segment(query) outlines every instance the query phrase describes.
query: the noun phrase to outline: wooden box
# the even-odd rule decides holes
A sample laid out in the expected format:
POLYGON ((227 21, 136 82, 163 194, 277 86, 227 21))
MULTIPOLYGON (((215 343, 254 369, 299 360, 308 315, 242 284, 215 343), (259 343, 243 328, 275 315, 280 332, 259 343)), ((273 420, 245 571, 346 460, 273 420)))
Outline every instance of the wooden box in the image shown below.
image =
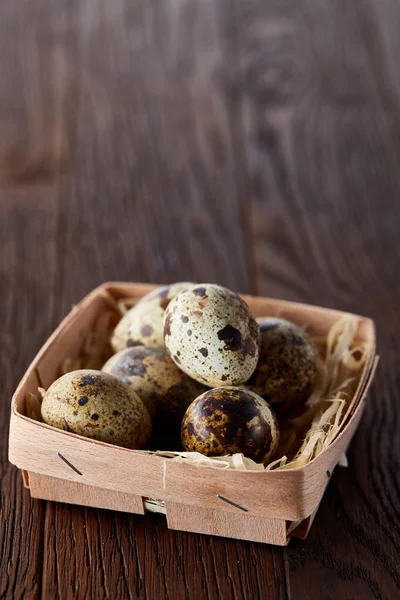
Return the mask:
MULTIPOLYGON (((94 290, 72 309, 35 358, 18 387, 12 401, 9 449, 9 460, 22 470, 24 482, 33 497, 56 501, 144 514, 155 506, 157 511, 166 513, 168 528, 275 544, 286 545, 291 536, 305 538, 334 468, 346 450, 360 420, 364 406, 366 393, 373 376, 375 364, 375 333, 373 321, 361 317, 358 333, 358 341, 370 343, 371 353, 363 369, 358 386, 359 402, 354 405, 339 434, 330 446, 303 468, 289 470, 253 471, 224 470, 184 463, 142 451, 125 449, 56 429, 27 417, 25 401, 28 392, 36 393, 38 386, 48 387, 59 375, 60 363, 64 358, 78 356, 84 336, 90 333, 102 312, 110 308, 104 295, 105 291, 117 299, 125 297, 139 298, 157 286, 140 284, 107 283, 94 290), (235 503, 238 507, 224 501, 220 496, 235 503)), ((313 335, 324 336, 342 313, 338 311, 260 297, 243 296, 255 316, 278 316, 302 324, 306 323, 313 335)))

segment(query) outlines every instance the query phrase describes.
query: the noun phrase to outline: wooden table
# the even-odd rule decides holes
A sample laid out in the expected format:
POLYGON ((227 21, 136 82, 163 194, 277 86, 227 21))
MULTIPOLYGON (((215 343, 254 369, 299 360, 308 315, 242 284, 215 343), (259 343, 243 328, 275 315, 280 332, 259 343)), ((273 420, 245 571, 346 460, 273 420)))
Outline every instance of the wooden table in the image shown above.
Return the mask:
POLYGON ((0 598, 160 599, 243 598, 341 599, 398 598, 400 594, 399 550, 400 440, 399 396, 400 156, 400 4, 394 0, 150 0, 144 1, 3 0, 0 5, 0 308, 1 323, 0 505, 0 598), (349 468, 336 470, 306 542, 293 541, 285 548, 169 531, 162 516, 143 517, 31 500, 18 472, 6 460, 10 397, 28 363, 70 307, 99 282, 111 279, 157 282, 181 280, 214 281, 240 291, 302 301, 363 313, 376 319, 382 359, 364 418, 349 451, 349 468))

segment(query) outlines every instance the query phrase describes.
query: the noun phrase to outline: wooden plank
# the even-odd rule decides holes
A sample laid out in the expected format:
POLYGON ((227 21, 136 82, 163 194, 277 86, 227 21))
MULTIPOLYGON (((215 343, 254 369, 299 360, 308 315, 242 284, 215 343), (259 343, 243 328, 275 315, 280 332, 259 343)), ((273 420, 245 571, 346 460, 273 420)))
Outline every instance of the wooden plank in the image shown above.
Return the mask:
POLYGON ((395 406, 398 384, 398 235, 399 141, 398 7, 394 0, 341 2, 294 0, 203 1, 98 2, 64 3, 41 0, 34 3, 6 0, 1 3, 0 200, 2 355, 1 467, 0 596, 40 596, 40 558, 46 549, 45 582, 48 596, 91 597, 288 597, 285 556, 289 557, 292 597, 397 597, 400 586, 398 568, 398 416, 395 406), (259 545, 168 531, 162 519, 134 517, 92 509, 48 505, 44 534, 42 503, 30 502, 7 459, 6 436, 9 396, 30 359, 63 314, 92 287, 104 279, 164 280, 189 279, 217 280, 239 290, 262 293, 365 313, 377 320, 382 356, 375 391, 350 454, 350 470, 337 470, 306 542, 291 542, 286 552, 259 545), (59 173, 66 173, 58 218, 59 173))
POLYGON ((264 518, 241 512, 237 509, 235 513, 222 510, 190 506, 190 505, 167 501, 166 506, 167 524, 170 529, 174 529, 205 534, 241 539, 284 546, 287 544, 287 537, 286 520, 280 519, 264 518))
POLYGON ((79 482, 70 481, 30 472, 29 475, 29 487, 32 498, 41 498, 56 502, 63 502, 85 506, 89 506, 139 514, 145 513, 142 497, 134 494, 123 493, 86 485, 79 482))
POLYGON ((254 252, 259 290, 269 295, 324 305, 369 315, 377 322, 379 346, 384 355, 362 424, 349 451, 350 469, 336 469, 306 542, 291 541, 287 549, 292 599, 323 597, 336 598, 387 598, 399 596, 400 580, 397 556, 400 543, 397 464, 400 458, 397 434, 399 424, 396 403, 399 368, 397 358, 400 323, 398 317, 398 278, 393 275, 399 271, 399 215, 398 191, 400 183, 399 154, 399 45, 396 24, 400 15, 399 5, 393 1, 315 2, 310 1, 253 0, 235 4, 237 60, 227 78, 241 90, 243 141, 251 185, 251 221, 254 231, 254 252))

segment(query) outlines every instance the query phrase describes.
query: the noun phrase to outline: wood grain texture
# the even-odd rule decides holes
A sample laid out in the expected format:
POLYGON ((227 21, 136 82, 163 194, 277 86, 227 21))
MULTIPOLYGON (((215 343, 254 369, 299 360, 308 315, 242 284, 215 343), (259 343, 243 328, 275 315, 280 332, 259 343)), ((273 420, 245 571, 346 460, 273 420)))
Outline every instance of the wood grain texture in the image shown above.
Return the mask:
POLYGON ((145 514, 145 511, 142 497, 129 493, 116 492, 78 483, 74 481, 47 476, 39 475, 36 473, 29 473, 29 485, 31 496, 35 498, 39 498, 57 502, 102 508, 110 510, 116 510, 124 512, 131 512, 137 514, 145 514))
POLYGON ((33 356, 56 324, 53 301, 56 272, 56 251, 55 242, 58 213, 58 182, 62 168, 62 149, 59 144, 60 132, 57 125, 64 100, 66 80, 57 78, 63 42, 55 48, 52 37, 60 21, 66 15, 63 2, 14 3, 6 2, 0 6, 0 68, 1 76, 0 111, 0 352, 1 376, 0 446, 0 598, 38 598, 41 592, 45 510, 44 503, 30 500, 28 492, 23 489, 21 477, 8 462, 8 447, 9 395, 33 356), (29 28, 32 22, 38 26, 34 29, 29 28), (38 37, 47 37, 39 43, 38 37))
POLYGON ((163 0, 106 1, 3 0, 0 7, 0 290, 1 339, 0 484, 0 597, 11 598, 387 598, 398 597, 400 423, 396 404, 399 382, 398 254, 399 222, 399 100, 400 88, 398 24, 400 9, 396 0, 245 0, 163 0), (99 510, 31 501, 6 457, 10 396, 27 364, 71 305, 97 284, 108 279, 164 281, 187 279, 216 281, 240 290, 365 313, 377 321, 382 358, 370 403, 349 454, 349 470, 336 470, 306 542, 292 542, 287 549, 170 531, 162 517, 126 515, 99 510))
POLYGON ((265 518, 238 512, 235 513, 223 510, 198 507, 194 510, 192 506, 187 504, 177 503, 166 501, 167 524, 169 528, 173 529, 232 538, 268 543, 280 546, 285 546, 287 542, 287 530, 285 520, 265 518))

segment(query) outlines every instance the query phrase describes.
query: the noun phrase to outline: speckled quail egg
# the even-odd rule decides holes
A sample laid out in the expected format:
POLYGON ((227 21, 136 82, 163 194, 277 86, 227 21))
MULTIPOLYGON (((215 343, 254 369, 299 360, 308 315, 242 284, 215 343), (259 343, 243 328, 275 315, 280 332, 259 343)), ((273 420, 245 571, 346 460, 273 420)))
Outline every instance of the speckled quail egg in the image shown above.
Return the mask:
POLYGON ((267 402, 255 393, 241 388, 230 386, 226 386, 207 391, 195 400, 188 408, 183 419, 181 431, 182 443, 186 451, 196 451, 208 456, 219 456, 229 454, 240 453, 258 463, 265 463, 273 456, 279 441, 279 427, 276 417, 267 402))
POLYGON ((166 308, 171 300, 175 295, 193 285, 195 285, 191 283, 182 282, 160 287, 151 292, 145 296, 123 316, 117 325, 111 337, 111 344, 115 352, 127 347, 143 345, 143 346, 160 347, 164 347, 163 326, 164 313, 166 308))
POLYGON ((84 436, 105 442, 129 448, 140 448, 147 444, 151 436, 151 420, 147 409, 137 394, 127 385, 109 374, 94 370, 78 370, 63 375, 52 384, 44 395, 41 410, 43 421, 49 425, 84 436))
POLYGON ((258 319, 261 333, 261 344, 259 361, 256 370, 245 386, 263 397, 274 406, 290 407, 305 401, 312 392, 316 379, 318 364, 318 353, 316 348, 305 332, 301 328, 286 320, 271 317, 258 319))
POLYGON ((180 428, 183 416, 190 403, 200 394, 206 390, 205 386, 190 378, 177 367, 165 349, 148 347, 131 347, 120 351, 110 358, 104 366, 103 371, 109 373, 129 385, 140 397, 148 409, 153 421, 154 442, 160 449, 160 444, 168 449, 175 449, 164 445, 169 443, 180 446, 180 428))
POLYGON ((239 296, 228 289, 215 284, 199 284, 177 295, 170 303, 165 313, 164 324, 164 336, 166 347, 175 363, 186 373, 193 378, 211 387, 223 385, 235 385, 243 383, 250 377, 256 367, 259 353, 259 326, 250 313, 247 305, 239 296))

